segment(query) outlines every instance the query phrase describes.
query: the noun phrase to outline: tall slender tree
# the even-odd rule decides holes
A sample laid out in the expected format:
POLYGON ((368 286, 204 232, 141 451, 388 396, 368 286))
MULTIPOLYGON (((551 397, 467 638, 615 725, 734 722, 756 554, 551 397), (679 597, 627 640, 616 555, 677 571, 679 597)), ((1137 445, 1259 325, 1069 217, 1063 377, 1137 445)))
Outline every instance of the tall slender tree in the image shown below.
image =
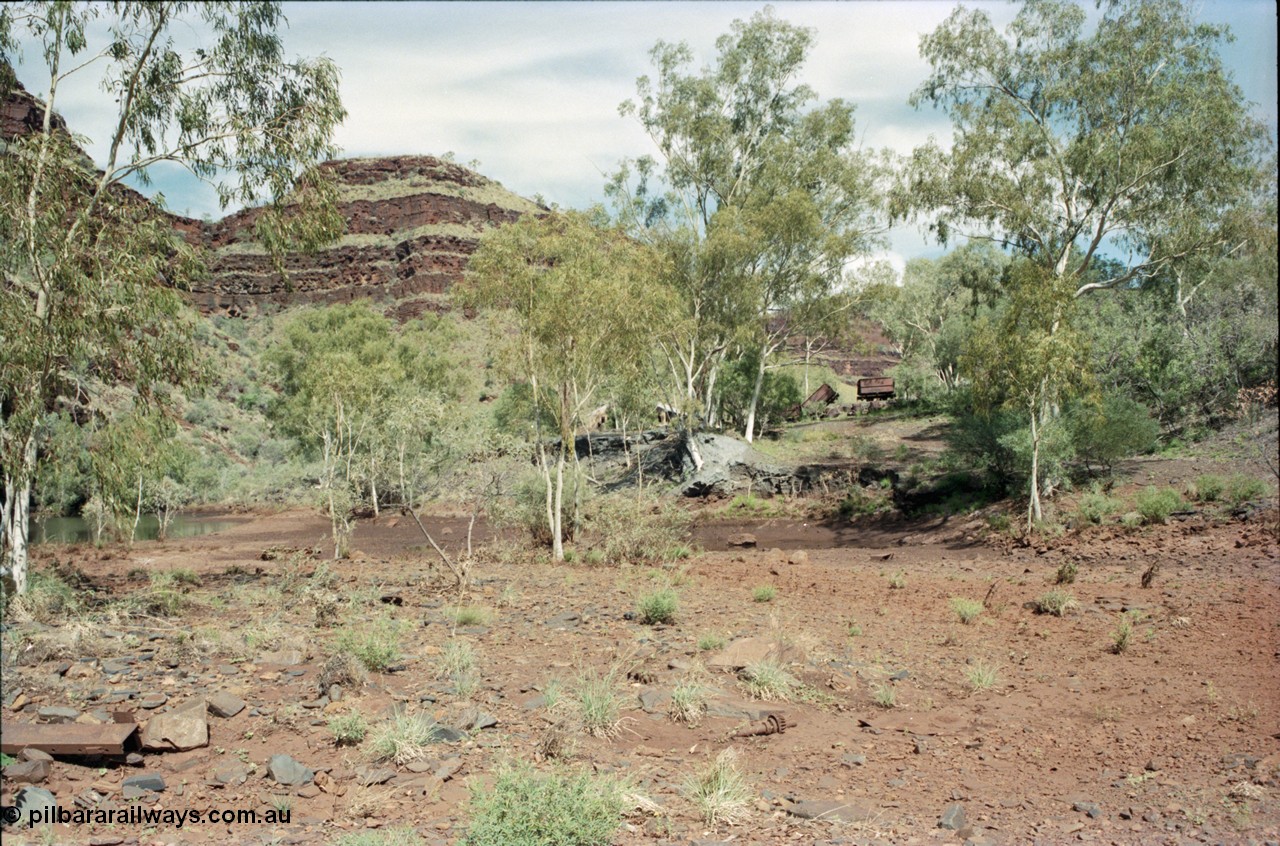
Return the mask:
POLYGON ((143 405, 164 403, 163 385, 190 383, 198 369, 188 315, 175 291, 201 269, 192 249, 178 238, 165 214, 126 187, 130 181, 145 183, 153 167, 170 162, 215 185, 223 204, 271 202, 259 219, 258 234, 275 256, 291 245, 311 245, 335 235, 342 224, 333 205, 334 193, 314 167, 335 153, 331 135, 345 114, 339 99, 337 68, 327 59, 288 61, 278 32, 285 22, 278 2, 50 3, 0 6, 0 87, 6 96, 17 87, 15 66, 30 79, 40 76, 39 126, 29 135, 6 139, 0 161, 0 328, 0 464, 3 470, 2 558, 18 592, 26 590, 29 504, 50 412, 89 414, 101 385, 128 385, 143 405), (115 104, 110 122, 101 128, 109 148, 104 162, 91 163, 55 114, 69 78, 94 74, 115 104), (195 31, 200 45, 189 49, 179 46, 195 31))

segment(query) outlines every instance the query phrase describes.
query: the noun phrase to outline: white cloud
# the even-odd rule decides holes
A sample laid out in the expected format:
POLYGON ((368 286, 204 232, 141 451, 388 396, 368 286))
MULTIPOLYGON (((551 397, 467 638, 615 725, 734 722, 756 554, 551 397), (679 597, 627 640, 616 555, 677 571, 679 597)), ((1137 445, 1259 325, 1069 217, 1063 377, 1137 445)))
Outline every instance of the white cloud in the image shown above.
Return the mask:
MULTIPOLYGON (((635 95, 635 77, 652 72, 648 54, 656 40, 689 41, 699 66, 712 61, 716 38, 764 6, 757 3, 432 3, 286 3, 285 47, 289 55, 328 55, 342 68, 344 100, 350 114, 337 139, 347 155, 438 154, 452 150, 462 162, 479 158, 482 172, 524 195, 538 193, 565 206, 582 206, 602 198, 603 175, 623 158, 648 151, 651 145, 636 121, 618 116, 618 104, 635 95)), ((918 53, 920 35, 934 29, 955 8, 952 2, 895 0, 891 2, 801 2, 777 4, 778 17, 816 30, 816 41, 803 78, 825 99, 841 97, 857 105, 858 131, 864 146, 906 153, 933 134, 944 144, 950 140, 946 116, 930 110, 913 111, 906 101, 929 71, 918 53)), ((1206 3, 1202 16, 1229 22, 1241 40, 1224 54, 1275 132, 1276 90, 1275 6, 1268 1, 1206 3)), ((92 135, 91 155, 104 157, 113 104, 91 79, 63 90, 60 107, 75 130, 92 135)), ((198 215, 219 213, 208 191, 184 190, 176 176, 166 175, 165 188, 171 207, 198 215)), ((912 226, 890 233, 897 256, 919 254, 927 249, 912 226)), ((1012 18, 1017 7, 1004 3, 969 3, 985 8, 999 27, 1012 18)), ((24 66, 18 76, 36 93, 48 86, 24 66)))

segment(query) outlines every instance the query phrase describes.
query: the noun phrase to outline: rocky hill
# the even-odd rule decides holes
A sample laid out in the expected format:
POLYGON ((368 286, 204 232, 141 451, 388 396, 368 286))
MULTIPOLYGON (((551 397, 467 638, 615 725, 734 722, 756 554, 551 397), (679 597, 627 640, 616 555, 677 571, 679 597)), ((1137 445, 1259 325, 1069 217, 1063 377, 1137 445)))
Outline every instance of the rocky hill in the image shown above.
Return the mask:
POLYGON ((211 224, 181 218, 179 226, 209 249, 210 278, 192 289, 191 300, 204 313, 241 314, 266 304, 327 303, 366 299, 393 301, 395 314, 404 317, 443 307, 446 290, 459 279, 483 232, 541 208, 507 190, 499 184, 464 167, 430 156, 337 160, 322 166, 335 172, 347 234, 315 254, 292 254, 286 259, 287 280, 282 279, 253 235, 258 209, 247 209, 211 224))
MULTIPOLYGON (((325 163, 338 182, 341 211, 346 221, 346 234, 318 253, 289 255, 285 263, 288 279, 282 278, 253 234, 259 209, 245 209, 213 223, 172 215, 174 225, 185 237, 206 246, 210 275, 188 292, 192 303, 204 313, 234 315, 254 312, 266 304, 325 303, 370 299, 386 302, 401 319, 444 306, 444 294, 460 277, 485 230, 542 210, 538 205, 507 190, 498 183, 457 164, 429 156, 402 156, 389 158, 347 159, 325 163)), ((44 105, 17 83, 0 104, 0 152, 6 140, 41 130, 44 105)), ((54 128, 65 131, 63 119, 55 115, 54 128)), ((121 192, 146 202, 129 188, 121 192)))

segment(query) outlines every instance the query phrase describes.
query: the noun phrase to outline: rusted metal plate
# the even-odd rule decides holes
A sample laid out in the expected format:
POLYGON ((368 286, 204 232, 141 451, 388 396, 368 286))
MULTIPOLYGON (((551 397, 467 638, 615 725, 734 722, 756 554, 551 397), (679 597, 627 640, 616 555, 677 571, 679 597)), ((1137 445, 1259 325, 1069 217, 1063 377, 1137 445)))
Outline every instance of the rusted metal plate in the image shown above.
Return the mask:
POLYGON ((41 724, 0 722, 0 751, 10 754, 16 754, 27 748, 35 748, 53 755, 113 755, 123 754, 137 747, 139 740, 137 735, 138 727, 134 722, 115 723, 99 725, 71 724, 41 724))

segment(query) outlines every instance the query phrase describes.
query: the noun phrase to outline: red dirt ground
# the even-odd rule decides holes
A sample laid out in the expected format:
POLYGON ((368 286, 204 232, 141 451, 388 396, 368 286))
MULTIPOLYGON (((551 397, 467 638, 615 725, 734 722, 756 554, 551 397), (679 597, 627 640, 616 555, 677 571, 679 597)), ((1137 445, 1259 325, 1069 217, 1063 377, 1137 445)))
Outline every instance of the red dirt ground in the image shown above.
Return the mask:
MULTIPOLYGON (((778 843, 1260 843, 1280 840, 1280 556, 1274 509, 1245 520, 1197 516, 1140 530, 1097 527, 1033 547, 988 534, 982 520, 880 521, 838 526, 780 519, 705 526, 697 534, 708 551, 666 569, 554 566, 519 555, 485 555, 463 604, 485 608, 492 622, 455 632, 448 610, 459 602, 411 520, 384 517, 358 525, 352 560, 329 563, 345 601, 339 617, 350 628, 383 614, 404 622, 402 667, 377 675, 323 712, 296 707, 317 697, 315 679, 339 629, 318 627, 304 585, 324 556, 305 553, 262 561, 266 548, 326 548, 326 523, 307 511, 252 516, 233 529, 199 538, 124 548, 40 547, 36 565, 74 564, 104 598, 124 598, 145 588, 144 571, 189 567, 204 579, 181 618, 124 618, 67 646, 69 626, 15 625, 6 635, 5 693, 31 703, 5 721, 32 722, 39 707, 64 704, 91 712, 94 689, 140 691, 117 707, 147 719, 136 698, 161 690, 172 705, 225 689, 251 705, 231 720, 210 716, 210 745, 186 753, 148 753, 141 767, 61 759, 46 784, 65 805, 88 789, 119 805, 123 778, 143 772, 161 774, 169 788, 149 799, 152 808, 291 808, 289 826, 77 829, 7 833, 6 842, 125 843, 325 843, 366 828, 414 825, 427 843, 457 844, 467 828, 469 784, 484 782, 502 760, 532 760, 567 709, 539 707, 539 693, 558 680, 568 701, 581 674, 618 668, 623 708, 616 738, 572 734, 570 761, 627 778, 634 791, 657 803, 629 813, 616 844, 778 843), (327 716, 357 708, 375 727, 397 703, 448 720, 472 705, 498 721, 461 742, 428 747, 426 767, 374 764, 360 748, 335 748, 327 716), (800 702, 751 702, 733 674, 704 668, 699 639, 757 637, 786 645, 792 672, 810 688, 800 702), (755 796, 746 822, 706 826, 683 793, 683 782, 731 745, 755 796), (705 718, 694 728, 641 708, 640 695, 667 692, 688 677, 701 680, 731 716, 705 718), (435 672, 449 636, 466 640, 478 653, 478 689, 465 704, 435 672), (328 774, 327 787, 279 788, 263 776, 267 759, 278 752, 328 774), (1037 614, 1029 605, 1050 589, 1059 565, 1076 562, 1075 610, 1062 618, 1037 614), (669 582, 680 595, 675 625, 650 627, 633 620, 637 597, 669 582), (793 726, 780 735, 729 739, 752 708, 782 713, 793 726), (805 800, 834 800, 838 818, 801 819, 788 812, 805 800), (983 614, 965 626, 950 606, 954 596, 987 601, 983 614), (211 773, 230 764, 253 770, 240 786, 217 786, 211 773), (995 685, 975 692, 965 674, 979 664, 996 669, 995 685), (305 654, 297 668, 270 663, 262 652, 292 648, 305 654), (1129 651, 1114 653, 1114 633, 1127 613, 1134 620, 1129 651), (388 766, 397 774, 381 787, 360 787, 363 772, 388 766), (124 655, 137 660, 126 674, 103 676, 101 661, 124 655), (961 831, 939 829, 940 816, 953 804, 966 812, 961 831), (724 549, 730 533, 753 532, 757 549, 724 549), (772 602, 753 602, 753 587, 776 587, 772 602), (58 673, 64 660, 84 664, 77 679, 58 673), (875 690, 893 690, 895 708, 877 706, 875 690), (1152 588, 1138 583, 1150 565, 1159 565, 1152 588)), ((431 525, 456 550, 466 532, 463 520, 437 519, 431 525)), ((1 798, 8 805, 19 786, 6 780, 1 798)))

